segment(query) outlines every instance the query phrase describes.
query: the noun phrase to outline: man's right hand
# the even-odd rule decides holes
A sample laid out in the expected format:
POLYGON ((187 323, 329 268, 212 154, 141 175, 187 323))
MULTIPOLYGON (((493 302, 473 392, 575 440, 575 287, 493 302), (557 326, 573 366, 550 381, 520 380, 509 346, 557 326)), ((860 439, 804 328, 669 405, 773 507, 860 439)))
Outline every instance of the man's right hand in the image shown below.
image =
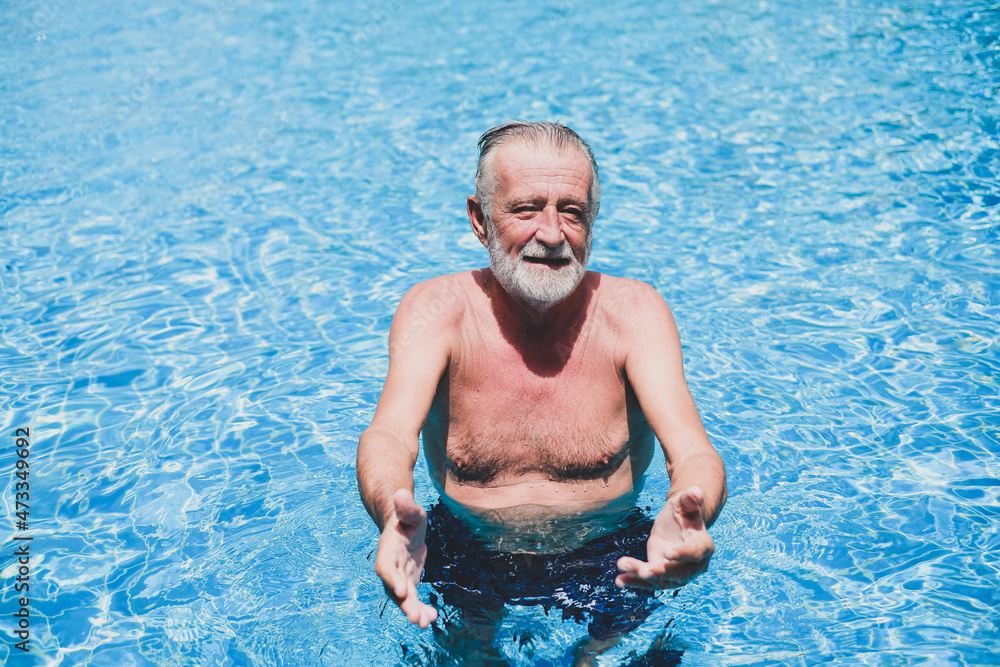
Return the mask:
POLYGON ((437 619, 438 613, 435 608, 420 601, 417 595, 416 586, 420 579, 427 554, 425 539, 427 524, 426 512, 415 500, 411 492, 400 488, 393 496, 394 516, 387 521, 378 544, 375 567, 376 573, 383 581, 386 592, 393 601, 405 614, 409 622, 417 624, 424 629, 437 619))

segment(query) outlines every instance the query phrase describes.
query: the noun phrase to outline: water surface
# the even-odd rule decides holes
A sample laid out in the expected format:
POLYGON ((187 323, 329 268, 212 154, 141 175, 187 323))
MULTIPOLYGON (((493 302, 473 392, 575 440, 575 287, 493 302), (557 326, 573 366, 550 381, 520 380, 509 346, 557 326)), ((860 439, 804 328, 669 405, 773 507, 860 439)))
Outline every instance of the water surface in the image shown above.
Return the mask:
MULTIPOLYGON (((664 2, 370 3, 191 1, 160 5, 50 1, 5 3, 0 21, 0 220, 4 255, 0 268, 0 421, 6 435, 21 425, 32 428, 33 656, 15 655, 8 640, 0 648, 8 665, 389 665, 435 654, 433 638, 388 609, 370 559, 377 535, 356 497, 353 462, 357 436, 370 421, 387 366, 387 331, 395 305, 413 282, 486 263, 463 215, 480 132, 510 118, 562 120, 593 143, 605 186, 591 268, 652 283, 671 303, 684 341, 688 379, 707 427, 729 470, 730 501, 713 531, 719 547, 712 566, 601 662, 622 665, 661 635, 690 665, 995 664, 999 652, 1000 442, 998 103, 1000 14, 991 3, 970 1, 664 2)), ((526 607, 512 614, 499 640, 512 665, 561 665, 584 628, 526 607)), ((4 637, 13 629, 11 515, 1 528, 4 637)), ((669 486, 659 458, 640 499, 655 510, 669 486)), ((429 506, 436 497, 421 463, 417 471, 418 500, 429 506)), ((12 501, 12 477, 3 472, 4 501, 12 501)))

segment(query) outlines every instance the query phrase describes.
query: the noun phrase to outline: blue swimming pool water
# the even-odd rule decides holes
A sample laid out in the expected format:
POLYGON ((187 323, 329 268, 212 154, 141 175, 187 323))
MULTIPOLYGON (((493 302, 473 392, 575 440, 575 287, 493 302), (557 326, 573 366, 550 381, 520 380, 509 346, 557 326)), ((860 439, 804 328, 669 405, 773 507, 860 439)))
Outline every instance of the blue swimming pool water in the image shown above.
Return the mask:
MULTIPOLYGON (((605 194, 594 244, 593 269, 652 282, 671 303, 682 332, 690 388, 729 471, 730 503, 713 530, 719 549, 710 569, 601 660, 621 665, 660 637, 690 665, 996 665, 1000 651, 1000 415, 1000 186, 1000 14, 993 3, 955 0, 640 2, 276 2, 78 3, 6 2, 0 15, 0 213, 2 217, 0 415, 4 437, 31 427, 32 656, 13 649, 13 454, 4 440, 0 657, 9 665, 391 665, 435 655, 433 635, 409 627, 385 602, 369 561, 377 534, 356 498, 353 460, 357 437, 372 415, 387 365, 386 334, 395 304, 413 282, 486 262, 463 217, 480 132, 510 118, 562 120, 590 139, 601 165, 605 194)), ((526 607, 511 614, 499 640, 512 665, 561 665, 584 628, 526 607)), ((653 507, 669 487, 659 459, 643 497, 653 507)), ((424 469, 417 467, 418 500, 435 500, 424 469)))

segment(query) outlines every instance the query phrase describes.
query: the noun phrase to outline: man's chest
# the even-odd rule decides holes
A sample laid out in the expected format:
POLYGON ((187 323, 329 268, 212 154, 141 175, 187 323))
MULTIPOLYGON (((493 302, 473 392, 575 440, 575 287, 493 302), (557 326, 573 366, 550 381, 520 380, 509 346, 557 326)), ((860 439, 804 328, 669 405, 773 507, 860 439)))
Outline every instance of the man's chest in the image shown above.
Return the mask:
POLYGON ((465 421, 477 413, 496 427, 505 423, 515 424, 527 419, 568 425, 625 418, 626 412, 626 381, 623 361, 616 359, 613 343, 591 328, 569 342, 562 340, 525 345, 511 342, 498 335, 487 335, 478 340, 467 336, 467 344, 454 349, 449 365, 451 414, 465 421))
POLYGON ((455 466, 454 472, 461 477, 463 468, 471 477, 490 477, 504 473, 544 472, 557 478, 593 478, 616 469, 627 452, 630 410, 637 410, 622 369, 607 349, 586 340, 587 354, 569 354, 564 358, 547 359, 522 355, 521 351, 507 345, 485 346, 451 358, 446 386, 448 411, 447 457, 455 466))

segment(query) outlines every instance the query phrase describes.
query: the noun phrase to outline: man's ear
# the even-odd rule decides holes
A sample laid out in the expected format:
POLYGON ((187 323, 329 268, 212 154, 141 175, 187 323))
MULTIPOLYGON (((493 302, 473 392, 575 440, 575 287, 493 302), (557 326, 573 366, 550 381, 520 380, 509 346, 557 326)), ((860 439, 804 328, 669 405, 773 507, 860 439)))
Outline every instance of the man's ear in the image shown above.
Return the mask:
POLYGON ((467 199, 467 210, 473 231, 484 247, 488 247, 486 228, 486 219, 479 201, 476 196, 469 196, 467 199))

